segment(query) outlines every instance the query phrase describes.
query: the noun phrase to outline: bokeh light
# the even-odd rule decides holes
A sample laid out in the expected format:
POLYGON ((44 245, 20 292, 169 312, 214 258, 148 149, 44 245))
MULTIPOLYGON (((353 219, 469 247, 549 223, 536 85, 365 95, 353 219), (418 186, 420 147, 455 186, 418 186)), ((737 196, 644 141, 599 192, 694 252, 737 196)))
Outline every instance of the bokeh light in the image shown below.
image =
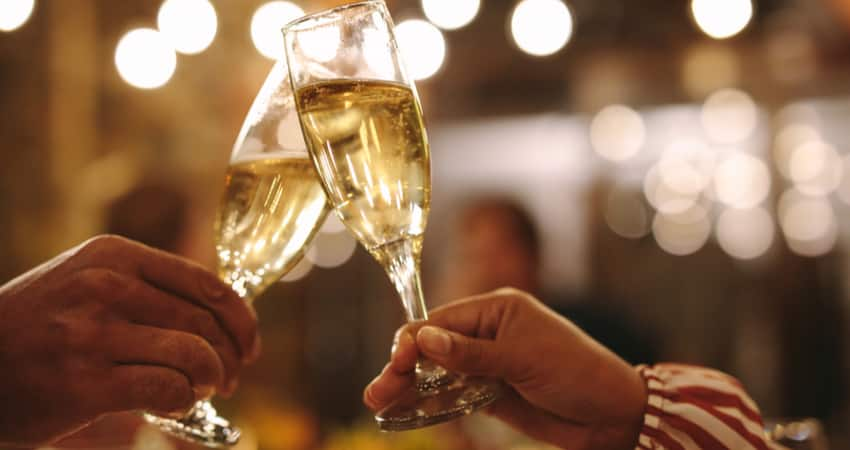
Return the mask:
POLYGON ((389 43, 386 34, 380 32, 374 29, 365 29, 363 32, 363 45, 362 50, 367 70, 362 76, 368 78, 375 77, 393 79, 396 75, 396 63, 391 52, 387 51, 389 43))
POLYGON ((651 222, 651 212, 644 202, 639 188, 625 185, 614 185, 609 193, 604 214, 606 222, 614 233, 626 238, 636 239, 645 236, 650 232, 651 222))
POLYGON ((328 268, 336 267, 343 264, 350 259, 353 254, 357 244, 356 240, 348 232, 339 232, 335 233, 320 233, 316 236, 312 245, 308 251, 306 256, 312 263, 319 267, 328 268))
POLYGON ((208 0, 166 0, 160 7, 157 19, 158 29, 168 40, 177 52, 188 54, 196 54, 205 50, 213 41, 217 31, 218 21, 215 9, 208 0))
POLYGON ((285 151, 306 152, 306 144, 304 140, 297 114, 295 111, 289 111, 283 115, 278 124, 277 131, 277 142, 281 149, 285 151))
POLYGON ((335 57, 338 51, 341 41, 340 30, 336 25, 331 25, 302 31, 298 33, 298 44, 304 53, 315 61, 324 62, 329 61, 335 57))
POLYGON ((836 193, 838 198, 846 205, 850 205, 850 154, 849 154, 842 157, 842 164, 841 164, 843 175, 836 193))
POLYGON ((719 89, 738 84, 741 74, 741 70, 738 55, 732 48, 718 43, 700 44, 688 49, 683 62, 681 76, 684 89, 692 98, 701 99, 719 89))
POLYGON ((162 86, 170 80, 176 68, 176 55, 174 50, 161 33, 156 30, 148 28, 140 28, 129 31, 121 38, 116 48, 115 55, 115 63, 120 76, 129 84, 135 87, 145 89, 154 89, 162 86))
POLYGON ((480 0, 422 0, 422 7, 425 14, 429 21, 441 28, 448 30, 458 29, 470 23, 476 16, 480 8, 480 0))
POLYGON ((837 222, 834 210, 827 199, 820 197, 809 197, 793 188, 785 192, 780 199, 777 210, 781 227, 790 249, 796 253, 805 256, 818 256, 826 253, 833 248, 837 240, 837 222))
POLYGON ((733 208, 746 209, 753 208, 765 200, 770 190, 771 180, 768 168, 762 160, 742 152, 734 152, 725 158, 718 164, 714 176, 714 193, 718 200, 733 208))
POLYGON ((694 253, 703 247, 709 238, 711 231, 711 224, 707 212, 703 206, 697 205, 681 214, 669 215, 660 213, 655 216, 652 226, 653 235, 658 245, 665 251, 674 255, 682 256, 694 253))
POLYGON ((720 89, 707 98, 703 106, 701 114, 701 122, 708 136, 715 141, 722 143, 733 143, 743 141, 750 137, 755 130, 758 122, 758 110, 756 104, 748 94, 735 89, 720 89))
POLYGON ((319 231, 321 233, 338 233, 346 230, 346 228, 339 218, 336 213, 329 213, 325 221, 319 231))
POLYGON ((660 174, 660 169, 658 164, 651 167, 645 175, 643 185, 643 192, 648 202, 659 212, 663 214, 679 214, 693 207, 697 202, 699 195, 689 194, 680 192, 665 183, 660 174))
POLYGON ((301 259, 287 274, 282 277, 280 281, 285 282, 294 282, 302 279, 308 275, 312 271, 313 263, 306 257, 301 259))
POLYGON ((791 157, 794 151, 798 148, 809 143, 821 141, 821 136, 817 129, 811 125, 804 123, 792 123, 782 128, 777 134, 773 150, 773 159, 779 172, 788 180, 792 180, 791 167, 791 157))
POLYGON ((842 160, 837 151, 830 145, 821 141, 810 141, 797 147, 792 151, 789 162, 790 177, 799 191, 807 195, 818 196, 828 195, 839 187, 842 179, 843 171, 842 160))
POLYGON ((514 41, 522 51, 535 56, 547 56, 555 53, 566 45, 572 35, 573 29, 573 18, 567 6, 561 0, 522 0, 513 11, 511 18, 511 31, 514 41))
POLYGON ((698 195, 708 186, 712 178, 717 158, 716 152, 710 148, 708 144, 698 139, 680 138, 670 142, 657 163, 658 171, 661 181, 675 191, 685 195, 698 195))
POLYGON ((753 5, 751 0, 692 0, 691 9, 695 22, 704 33, 715 39, 723 39, 731 37, 741 32, 751 21, 753 14, 753 5))
POLYGON ((8 32, 16 30, 25 24, 31 16, 35 6, 35 0, 4 0, 0 2, 0 31, 8 32))
POLYGON ((255 47, 262 55, 270 59, 284 59, 284 46, 282 32, 282 28, 291 21, 304 15, 304 11, 298 6, 288 1, 273 1, 261 5, 254 13, 251 23, 251 36, 255 47))
POLYGON ((769 213, 762 206, 752 209, 727 209, 719 216, 716 227, 717 241, 721 248, 733 258, 747 260, 756 258, 766 253, 773 243, 775 235, 775 225, 769 213))
POLYGON ((642 117, 635 110, 623 105, 610 105, 599 111, 592 120, 590 130, 590 140, 594 150, 603 157, 612 161, 624 161, 634 156, 644 145, 646 138, 646 128, 642 117))
POLYGON ((445 40, 440 30, 433 25, 423 20, 411 19, 399 23, 395 28, 395 35, 403 59, 409 75, 417 80, 422 80, 430 77, 438 71, 444 62, 446 50, 445 40))

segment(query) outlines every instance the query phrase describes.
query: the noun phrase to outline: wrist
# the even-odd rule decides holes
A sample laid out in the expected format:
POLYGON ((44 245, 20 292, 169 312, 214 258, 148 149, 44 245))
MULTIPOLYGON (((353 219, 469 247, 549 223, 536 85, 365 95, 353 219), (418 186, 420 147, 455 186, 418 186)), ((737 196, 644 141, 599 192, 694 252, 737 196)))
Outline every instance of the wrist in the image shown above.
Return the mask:
POLYGON ((605 392, 606 401, 603 407, 603 416, 596 424, 588 449, 625 450, 632 450, 636 448, 643 428, 644 417, 648 400, 648 391, 646 383, 639 371, 629 365, 620 359, 614 367, 609 366, 609 373, 599 378, 607 378, 607 381, 600 386, 605 392))
POLYGON ((623 414, 617 427, 612 431, 612 449, 632 450, 637 447, 640 435, 643 428, 644 420, 648 398, 648 391, 646 383, 639 371, 630 367, 624 378, 625 384, 621 405, 623 414))

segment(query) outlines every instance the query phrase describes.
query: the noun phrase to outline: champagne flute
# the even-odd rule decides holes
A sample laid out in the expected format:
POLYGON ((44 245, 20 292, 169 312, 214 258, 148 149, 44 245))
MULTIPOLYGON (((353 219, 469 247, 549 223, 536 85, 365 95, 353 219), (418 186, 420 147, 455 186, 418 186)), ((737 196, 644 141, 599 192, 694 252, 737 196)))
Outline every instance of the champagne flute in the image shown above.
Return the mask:
MULTIPOLYGON (((430 202, 430 155, 419 102, 414 85, 403 69, 388 12, 382 1, 366 1, 350 4, 298 19, 283 28, 288 66, 300 122, 307 146, 328 198, 341 220, 360 242, 384 268, 399 294, 409 322, 428 320, 418 272, 423 238, 430 202)), ((417 365, 415 387, 375 416, 379 427, 387 432, 414 429, 450 420, 488 405, 496 399, 499 391, 496 383, 451 373, 424 358, 417 365)))
MULTIPOLYGON (((215 228, 215 239, 218 275, 245 301, 251 302, 298 263, 329 210, 324 193, 308 155, 299 126, 287 71, 283 62, 278 62, 267 77, 248 114, 233 149, 225 180, 226 188, 219 207, 215 228)), ((181 419, 165 418, 145 413, 145 419, 171 434, 210 447, 233 446, 239 439, 240 431, 219 415, 208 400, 201 400, 181 419)))

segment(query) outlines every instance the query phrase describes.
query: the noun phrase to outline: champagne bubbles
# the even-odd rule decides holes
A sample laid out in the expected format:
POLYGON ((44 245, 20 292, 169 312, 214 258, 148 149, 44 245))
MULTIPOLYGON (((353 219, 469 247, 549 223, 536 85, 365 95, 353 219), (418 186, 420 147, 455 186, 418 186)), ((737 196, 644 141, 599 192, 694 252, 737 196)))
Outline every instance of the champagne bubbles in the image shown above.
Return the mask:
POLYGON ((441 28, 448 30, 452 30, 460 28, 470 23, 476 16, 480 8, 480 0, 422 0, 422 7, 425 14, 429 21, 441 28))
POLYGON ((25 24, 31 16, 35 6, 35 0, 5 0, 0 3, 0 31, 9 32, 16 30, 25 24))
POLYGON ((752 135, 758 123, 758 111, 755 103, 750 96, 741 91, 733 89, 722 89, 709 96, 702 108, 701 119, 704 130, 712 140, 722 143, 734 143, 746 140, 752 135))
POLYGON ((140 28, 128 32, 120 39, 115 52, 115 64, 120 76, 129 84, 135 87, 143 89, 154 89, 162 86, 170 80, 176 68, 176 55, 174 50, 161 33, 153 29, 145 28, 140 28))
POLYGON ((177 52, 188 54, 196 54, 205 50, 214 40, 217 30, 217 16, 213 5, 207 0, 166 0, 161 6, 158 14, 157 21, 159 30, 168 40, 177 52))
POLYGON ((753 5, 751 0, 691 0, 691 11, 694 19, 699 28, 707 35, 715 39, 725 39, 740 33, 749 23, 753 16, 753 5))
POLYGON ((401 55, 410 76, 417 80, 427 79, 436 73, 441 67, 445 58, 446 46, 445 40, 441 32, 434 25, 422 20, 413 19, 402 22, 395 27, 395 33, 401 55))
POLYGON ((271 59, 284 59, 284 45, 281 31, 283 27, 293 20, 303 16, 305 12, 298 6, 288 1, 273 1, 261 5, 253 15, 251 23, 251 36, 256 49, 265 57, 271 59))
POLYGON ((727 209, 719 216, 716 227, 716 234, 718 243, 725 252, 734 258, 744 260, 754 259, 766 253, 773 243, 775 234, 775 225, 769 213, 761 207, 750 209, 727 209))
POLYGON ((571 37, 573 30, 573 18, 567 6, 561 0, 522 0, 513 11, 510 22, 511 33, 516 44, 523 51, 534 56, 547 56, 555 53, 565 46, 571 37))
POLYGON ((635 110, 623 105, 610 105, 599 111, 592 120, 590 130, 590 140, 594 150, 603 157, 612 161, 624 161, 634 156, 643 147, 646 137, 646 128, 642 117, 635 110))

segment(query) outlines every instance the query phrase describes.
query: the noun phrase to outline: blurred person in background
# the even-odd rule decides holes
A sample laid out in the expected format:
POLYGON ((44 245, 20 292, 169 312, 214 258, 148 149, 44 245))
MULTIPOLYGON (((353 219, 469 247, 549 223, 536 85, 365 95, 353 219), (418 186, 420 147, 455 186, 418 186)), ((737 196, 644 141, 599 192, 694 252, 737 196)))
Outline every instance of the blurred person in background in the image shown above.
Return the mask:
POLYGON ((451 233, 451 252, 445 264, 445 269, 435 287, 437 300, 460 298, 509 286, 529 293, 542 300, 556 312, 568 318, 595 339, 632 364, 650 363, 655 360, 655 350, 646 338, 640 334, 627 318, 606 308, 606 300, 592 296, 580 297, 545 293, 541 285, 542 250, 540 237, 531 215, 515 202, 508 199, 492 197, 473 200, 463 208, 451 233))
POLYGON ((118 198, 108 208, 107 231, 115 234, 96 237, 62 254, 0 287, 0 367, 5 368, 0 378, 0 445, 36 445, 51 443, 85 429, 64 441, 63 445, 81 446, 128 443, 142 421, 137 414, 111 414, 140 409, 169 415, 187 410, 196 401, 216 393, 227 396, 233 393, 242 365, 255 359, 259 350, 255 312, 216 276, 195 263, 168 252, 178 251, 185 228, 187 203, 181 193, 165 185, 144 184, 118 198))

